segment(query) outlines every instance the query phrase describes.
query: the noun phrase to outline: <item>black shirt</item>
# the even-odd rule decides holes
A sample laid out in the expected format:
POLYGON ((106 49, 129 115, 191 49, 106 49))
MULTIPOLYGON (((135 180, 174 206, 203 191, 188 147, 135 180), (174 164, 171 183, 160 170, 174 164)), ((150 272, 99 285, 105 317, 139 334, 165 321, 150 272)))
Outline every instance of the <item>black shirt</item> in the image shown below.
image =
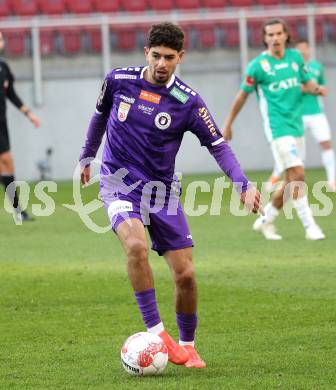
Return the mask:
POLYGON ((22 107, 23 103, 17 94, 14 88, 14 77, 10 70, 10 69, 6 62, 0 59, 0 121, 6 121, 6 97, 19 109, 22 107))

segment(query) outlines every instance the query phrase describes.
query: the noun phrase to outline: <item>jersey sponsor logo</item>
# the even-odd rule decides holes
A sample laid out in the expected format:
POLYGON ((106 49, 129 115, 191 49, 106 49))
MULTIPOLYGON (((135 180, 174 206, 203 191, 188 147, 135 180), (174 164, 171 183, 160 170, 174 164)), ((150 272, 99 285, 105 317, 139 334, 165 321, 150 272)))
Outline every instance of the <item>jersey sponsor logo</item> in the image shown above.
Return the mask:
POLYGON ((135 102, 135 98, 131 98, 121 94, 120 96, 120 100, 121 99, 127 103, 132 104, 135 102))
POLYGON ((217 135, 216 128, 212 120, 208 111, 205 107, 201 107, 198 111, 198 115, 201 117, 208 128, 212 136, 216 136, 217 135))
POLYGON ((287 63, 280 63, 282 64, 277 64, 275 65, 275 69, 283 69, 288 68, 289 64, 287 63))
POLYGON ((164 112, 161 112, 157 114, 155 118, 155 123, 156 127, 162 130, 164 130, 168 128, 170 126, 171 122, 171 117, 168 113, 164 112))
POLYGON ((118 110, 118 118, 120 122, 124 122, 127 118, 129 110, 130 110, 131 106, 130 104, 124 102, 120 102, 120 104, 118 110))
POLYGON ((116 74, 115 77, 115 79, 137 79, 137 76, 136 75, 126 74, 116 74))
POLYGON ((269 90, 272 92, 277 92, 281 90, 285 90, 296 87, 300 86, 300 84, 297 78, 295 76, 294 78, 290 78, 269 84, 269 90))
POLYGON ((142 90, 139 96, 140 99, 144 100, 157 104, 159 104, 161 99, 161 96, 157 94, 148 91, 142 90))
POLYGON ((111 220, 115 215, 116 215, 120 213, 124 213, 129 211, 133 211, 133 205, 131 202, 127 201, 120 200, 116 200, 111 203, 108 208, 108 214, 111 220))
POLYGON ((179 101, 184 104, 189 100, 189 96, 187 95, 183 92, 178 89, 179 88, 173 87, 171 91, 170 90, 170 94, 176 98, 179 101))
POLYGON ((107 87, 107 80, 105 80, 102 86, 100 94, 98 97, 97 102, 97 106, 100 106, 102 103, 107 87))
POLYGON ((296 72, 298 72, 299 68, 298 64, 296 62, 292 62, 291 67, 292 65, 292 69, 296 72))
POLYGON ((153 111, 154 111, 154 107, 144 106, 146 105, 140 104, 138 105, 138 109, 144 113, 144 114, 148 115, 152 115, 153 111))
POLYGON ((254 78, 251 76, 246 76, 245 82, 246 86, 251 87, 255 86, 254 85, 254 78))

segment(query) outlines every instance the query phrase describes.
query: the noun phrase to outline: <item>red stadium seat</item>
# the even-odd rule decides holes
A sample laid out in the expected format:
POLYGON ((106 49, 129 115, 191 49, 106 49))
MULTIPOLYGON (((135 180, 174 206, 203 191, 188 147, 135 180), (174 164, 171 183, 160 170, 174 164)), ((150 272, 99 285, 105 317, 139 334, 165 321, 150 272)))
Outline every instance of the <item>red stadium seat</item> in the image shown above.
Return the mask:
POLYGON ((88 27, 84 29, 86 33, 87 34, 89 47, 89 51, 93 53, 100 53, 102 50, 102 40, 101 29, 98 27, 88 27))
POLYGON ((309 1, 303 0, 286 0, 286 3, 290 5, 295 4, 293 5, 298 5, 307 3, 309 1))
POLYGON ((231 5, 234 7, 249 7, 255 5, 255 4, 254 0, 231 0, 231 5))
POLYGON ((328 38, 335 42, 336 38, 336 15, 330 15, 326 17, 327 22, 328 34, 328 38))
POLYGON ((38 0, 12 0, 12 7, 15 14, 19 16, 31 16, 38 15, 39 11, 39 7, 38 0))
POLYGON ((240 42, 239 39, 239 28, 238 21, 226 21, 219 24, 219 28, 222 30, 223 34, 223 45, 229 47, 234 47, 238 46, 240 42))
POLYGON ((41 29, 40 32, 40 48, 42 56, 47 56, 51 55, 55 53, 55 33, 53 30, 49 30, 41 29))
POLYGON ((80 52, 82 47, 81 42, 81 31, 77 28, 63 28, 58 30, 62 45, 61 49, 64 54, 76 54, 80 52))
POLYGON ((320 43, 324 42, 325 39, 324 26, 326 22, 326 18, 323 16, 316 16, 315 19, 315 35, 316 43, 320 43))
POLYGON ((201 7, 200 0, 175 0, 177 8, 181 9, 190 10, 197 9, 201 7))
POLYGON ((282 4, 277 0, 258 0, 256 1, 257 5, 262 6, 278 6, 282 4))
POLYGON ((149 0, 149 8, 155 11, 168 11, 174 9, 174 1, 172 0, 160 0, 162 1, 154 0, 149 0))
POLYGON ((184 48, 187 49, 193 49, 194 47, 195 46, 192 38, 193 28, 192 24, 182 23, 181 22, 180 26, 184 33, 184 48))
POLYGON ((5 51, 6 55, 16 57, 23 56, 28 53, 27 52, 26 45, 26 41, 28 33, 28 30, 24 29, 18 29, 14 30, 2 31, 5 39, 5 51))
POLYGON ((79 14, 91 13, 93 10, 92 1, 90 0, 66 0, 66 6, 67 8, 70 13, 79 14))
POLYGON ((203 6, 207 8, 223 8, 229 5, 229 4, 228 0, 203 0, 203 6))
POLYGON ((121 1, 119 0, 93 0, 92 4, 96 11, 96 12, 105 13, 110 13, 119 11, 121 7, 121 1))
POLYGON ((194 23, 193 25, 197 35, 197 47, 201 49, 203 49, 212 48, 216 46, 216 39, 215 26, 213 22, 209 23, 210 22, 199 22, 198 24, 194 23))
POLYGON ((250 20, 252 21, 248 21, 248 40, 250 45, 253 46, 257 47, 259 46, 263 46, 262 28, 263 22, 264 21, 256 20, 250 20))
POLYGON ((10 2, 9 0, 0 0, 0 17, 6 17, 10 15, 12 11, 11 9, 10 2))
POLYGON ((301 39, 306 39, 307 37, 307 19, 304 17, 297 17, 293 18, 286 18, 286 21, 289 27, 290 34, 293 42, 294 42, 301 39))
POLYGON ((124 10, 128 12, 142 12, 147 10, 148 6, 148 1, 146 0, 121 0, 121 3, 124 10))
POLYGON ((130 51, 135 49, 137 45, 137 27, 133 25, 134 26, 114 26, 110 29, 115 37, 116 44, 115 45, 118 50, 125 51, 130 51))
POLYGON ((65 4, 65 0, 40 0, 40 8, 42 13, 48 15, 60 15, 66 12, 65 4))

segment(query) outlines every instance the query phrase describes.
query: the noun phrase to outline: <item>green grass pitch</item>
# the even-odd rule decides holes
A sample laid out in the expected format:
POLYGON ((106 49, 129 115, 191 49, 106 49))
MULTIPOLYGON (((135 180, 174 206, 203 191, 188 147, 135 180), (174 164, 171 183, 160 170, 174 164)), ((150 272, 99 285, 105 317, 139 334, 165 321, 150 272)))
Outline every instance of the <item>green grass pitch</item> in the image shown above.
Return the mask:
MULTIPOLYGON (((327 236, 325 241, 309 242, 304 239, 303 229, 296 218, 287 221, 282 216, 276 224, 284 238, 281 242, 268 242, 250 229, 255 216, 235 217, 228 212, 227 197, 223 200, 221 216, 190 217, 189 221, 195 242, 194 255, 199 291, 199 326, 197 334, 197 346, 208 367, 203 370, 191 370, 169 364, 162 377, 140 378, 129 377, 120 365, 119 351, 123 341, 131 334, 144 329, 126 274, 125 257, 117 240, 112 233, 96 234, 86 228, 75 213, 63 207, 62 203, 72 203, 72 188, 70 183, 58 183, 58 192, 51 195, 56 203, 56 212, 49 217, 40 217, 33 223, 15 226, 11 217, 0 208, 0 389, 18 389, 187 389, 290 389, 336 389, 336 254, 336 221, 334 209, 330 216, 317 219, 327 236)), ((177 337, 173 300, 173 287, 168 268, 163 259, 151 252, 150 260, 154 270, 159 308, 166 328, 177 337)), ((308 171, 307 178, 310 184, 325 176, 321 170, 308 171)), ((93 217, 98 224, 107 225, 107 218, 101 208, 93 217)), ((206 179, 212 186, 215 176, 186 176, 184 184, 196 179, 206 179)), ((211 195, 204 193, 199 195, 197 204, 210 204, 211 195)), ((94 199, 97 187, 85 189, 86 200, 94 199)), ((266 173, 250 174, 252 180, 266 179, 266 173)), ((336 195, 328 195, 335 205, 336 195)))

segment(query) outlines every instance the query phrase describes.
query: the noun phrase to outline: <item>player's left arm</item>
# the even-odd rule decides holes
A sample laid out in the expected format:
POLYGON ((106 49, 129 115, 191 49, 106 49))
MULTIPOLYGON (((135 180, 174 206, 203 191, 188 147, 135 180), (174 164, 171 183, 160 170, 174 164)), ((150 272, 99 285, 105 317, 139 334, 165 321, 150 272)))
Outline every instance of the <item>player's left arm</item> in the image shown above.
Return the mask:
POLYGON ((308 70, 304 62, 302 55, 297 53, 298 57, 297 58, 299 69, 299 76, 301 80, 302 86, 301 84, 301 89, 303 93, 308 93, 314 95, 326 96, 327 92, 326 87, 323 86, 314 81, 313 76, 308 70))

